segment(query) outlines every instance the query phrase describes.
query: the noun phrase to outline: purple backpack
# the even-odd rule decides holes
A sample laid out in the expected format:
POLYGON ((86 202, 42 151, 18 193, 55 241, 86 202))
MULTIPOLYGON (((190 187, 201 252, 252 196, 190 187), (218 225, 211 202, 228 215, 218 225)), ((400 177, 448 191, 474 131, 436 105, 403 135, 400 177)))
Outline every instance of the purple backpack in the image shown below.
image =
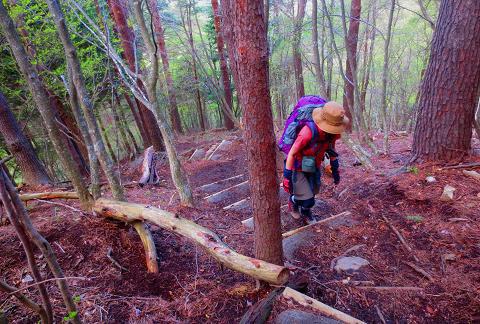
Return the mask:
POLYGON ((317 134, 318 133, 312 118, 313 109, 322 107, 328 102, 324 98, 317 96, 309 95, 301 98, 297 103, 286 121, 283 133, 278 143, 279 149, 287 155, 289 152, 298 134, 303 127, 307 125, 311 128, 313 136, 312 137, 312 142, 314 142, 317 134))

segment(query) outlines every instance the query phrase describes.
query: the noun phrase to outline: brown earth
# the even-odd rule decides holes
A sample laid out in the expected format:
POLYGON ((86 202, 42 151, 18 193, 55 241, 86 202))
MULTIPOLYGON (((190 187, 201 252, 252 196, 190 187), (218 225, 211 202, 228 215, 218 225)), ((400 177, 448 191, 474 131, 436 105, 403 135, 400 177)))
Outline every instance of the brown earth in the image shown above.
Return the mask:
MULTIPOLYGON (((290 264, 295 273, 307 278, 306 294, 366 322, 380 322, 376 306, 389 322, 480 322, 480 186, 477 180, 464 176, 461 169, 441 170, 441 165, 421 164, 403 173, 396 172, 409 158, 410 137, 392 136, 392 154, 373 158, 377 172, 367 172, 360 166, 354 167, 355 158, 344 145, 340 144, 342 183, 335 189, 329 176, 322 177, 324 185, 318 197, 325 203, 315 212, 323 218, 349 209, 358 223, 350 226, 319 225, 305 246, 298 250, 290 264), (351 254, 366 258, 371 265, 349 276, 331 271, 331 261, 358 243, 366 245, 351 254), (348 281, 373 281, 374 286, 397 287, 421 287, 424 291, 377 290, 352 286, 348 281), (419 262, 415 262, 411 253, 405 249, 383 219, 382 215, 388 218, 407 240, 419 262), (454 201, 442 202, 439 198, 446 183, 456 188, 454 201), (404 262, 413 262, 432 276, 431 282, 404 262), (429 185, 424 178, 433 175, 438 181, 429 185)), ((148 274, 145 269, 142 246, 136 232, 127 225, 74 211, 61 206, 42 202, 28 202, 28 209, 35 224, 52 245, 67 276, 86 278, 68 281, 77 301, 82 320, 89 323, 100 322, 114 323, 131 322, 209 322, 230 323, 238 321, 251 304, 268 294, 270 287, 257 291, 251 278, 222 267, 199 248, 179 236, 151 225, 159 256, 160 274, 148 274), (118 269, 107 257, 109 247, 115 260, 128 270, 118 269)), ((195 192, 195 208, 180 207, 178 196, 172 186, 167 164, 158 167, 162 182, 157 186, 126 188, 129 201, 148 204, 176 212, 218 233, 228 245, 241 253, 253 255, 253 232, 242 227, 240 221, 250 217, 248 212, 223 211, 221 204, 211 204, 202 199, 206 194, 198 190, 199 186, 246 172, 246 157, 239 133, 217 132, 179 138, 178 151, 184 153, 185 167, 195 192), (186 161, 194 148, 210 146, 223 138, 233 140, 234 145, 217 161, 186 161)), ((20 280, 29 274, 24 254, 11 226, 1 226, 0 231, 0 266, 2 279, 19 287, 27 286, 20 280)), ((15 299, 0 292, 0 308, 11 322, 34 322, 37 317, 18 304, 15 299)), ((122 181, 126 183, 139 179, 139 162, 124 161, 121 167, 122 181)), ((47 284, 59 323, 65 314, 57 287, 51 282, 47 284)), ((275 305, 270 321, 282 310, 299 307, 279 298, 275 305)), ((283 207, 284 231, 301 226, 300 221, 292 220, 283 207)), ((29 288, 25 293, 37 301, 36 290, 29 288)), ((45 262, 39 257, 40 267, 47 278, 45 262)), ((70 201, 57 201, 77 208, 78 203, 70 201)), ((480 157, 472 157, 467 162, 480 161, 480 157)))

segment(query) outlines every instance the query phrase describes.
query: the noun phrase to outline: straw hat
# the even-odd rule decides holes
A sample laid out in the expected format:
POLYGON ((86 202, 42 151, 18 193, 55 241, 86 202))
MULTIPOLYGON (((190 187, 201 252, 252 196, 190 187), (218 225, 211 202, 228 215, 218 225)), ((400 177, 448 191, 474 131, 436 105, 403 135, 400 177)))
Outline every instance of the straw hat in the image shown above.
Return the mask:
POLYGON ((335 134, 341 134, 345 130, 345 126, 348 124, 349 120, 345 115, 345 110, 341 105, 333 101, 329 101, 331 102, 326 103, 323 108, 318 108, 314 109, 312 113, 312 117, 317 126, 322 130, 328 133, 335 134))

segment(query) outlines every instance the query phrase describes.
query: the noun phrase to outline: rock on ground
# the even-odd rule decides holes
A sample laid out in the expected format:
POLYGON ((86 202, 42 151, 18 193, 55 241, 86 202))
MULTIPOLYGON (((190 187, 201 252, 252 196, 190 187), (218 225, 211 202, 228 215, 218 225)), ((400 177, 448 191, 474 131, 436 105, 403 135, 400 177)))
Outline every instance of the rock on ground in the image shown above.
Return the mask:
POLYGON ((295 252, 299 249, 304 247, 308 249, 307 245, 312 241, 311 239, 316 235, 313 231, 306 230, 286 238, 282 241, 284 256, 286 260, 293 260, 294 258, 295 252))
POLYGON ((352 257, 342 257, 337 260, 334 269, 338 272, 336 273, 345 272, 349 273, 357 271, 362 267, 371 264, 367 260, 360 257, 354 256, 352 257))
POLYGON ((342 322, 322 316, 307 312, 298 310, 286 310, 279 314, 275 320, 275 324, 335 324, 342 322))

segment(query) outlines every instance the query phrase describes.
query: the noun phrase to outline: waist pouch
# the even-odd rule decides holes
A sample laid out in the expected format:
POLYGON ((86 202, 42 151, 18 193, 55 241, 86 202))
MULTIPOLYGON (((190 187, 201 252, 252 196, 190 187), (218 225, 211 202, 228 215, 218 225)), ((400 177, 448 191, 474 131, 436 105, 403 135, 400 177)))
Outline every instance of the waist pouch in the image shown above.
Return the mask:
POLYGON ((302 172, 309 173, 315 173, 317 168, 316 169, 316 164, 315 157, 311 156, 304 156, 302 159, 302 164, 301 166, 302 172))

